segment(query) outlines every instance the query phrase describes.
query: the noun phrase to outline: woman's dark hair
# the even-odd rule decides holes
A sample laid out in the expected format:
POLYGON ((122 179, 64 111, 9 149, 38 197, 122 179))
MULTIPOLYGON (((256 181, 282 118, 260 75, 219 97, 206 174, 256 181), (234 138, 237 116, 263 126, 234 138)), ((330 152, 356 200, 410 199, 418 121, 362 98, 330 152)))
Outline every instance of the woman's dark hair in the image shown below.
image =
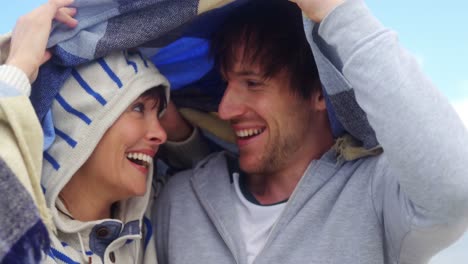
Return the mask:
POLYGON ((154 101, 154 105, 152 106, 153 108, 157 106, 159 102, 158 111, 158 113, 161 113, 167 106, 167 101, 165 93, 165 87, 162 85, 160 85, 147 90, 139 96, 139 98, 146 99, 153 99, 154 101))
POLYGON ((302 13, 297 5, 287 0, 253 0, 233 11, 227 18, 224 25, 213 36, 211 47, 211 52, 217 66, 223 74, 231 70, 238 58, 243 64, 254 65, 259 65, 263 72, 265 79, 271 78, 280 72, 285 71, 290 80, 291 90, 305 98, 310 98, 313 91, 321 88, 316 64, 310 47, 305 35, 303 27, 302 13), (243 54, 238 54, 241 50, 243 54))

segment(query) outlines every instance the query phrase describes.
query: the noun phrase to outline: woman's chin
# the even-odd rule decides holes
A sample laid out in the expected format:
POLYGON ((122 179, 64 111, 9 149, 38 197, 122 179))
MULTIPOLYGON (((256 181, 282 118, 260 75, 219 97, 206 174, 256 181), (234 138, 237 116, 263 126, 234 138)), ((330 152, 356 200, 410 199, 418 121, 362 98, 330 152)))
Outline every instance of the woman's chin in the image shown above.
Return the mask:
POLYGON ((128 198, 135 197, 139 197, 144 196, 147 190, 146 189, 146 184, 139 186, 134 186, 137 187, 132 190, 132 195, 128 198))

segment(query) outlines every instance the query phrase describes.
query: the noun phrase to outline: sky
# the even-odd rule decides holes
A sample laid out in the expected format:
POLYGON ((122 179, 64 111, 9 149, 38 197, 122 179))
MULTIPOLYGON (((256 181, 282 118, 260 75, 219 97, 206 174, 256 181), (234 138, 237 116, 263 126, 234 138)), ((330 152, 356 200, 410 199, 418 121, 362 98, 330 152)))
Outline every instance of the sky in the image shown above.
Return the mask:
MULTIPOLYGON (((468 0, 447 0, 443 1, 427 0, 367 0, 366 2, 375 15, 381 20, 383 24, 397 31, 402 44, 414 54, 425 72, 442 92, 450 100, 468 129, 468 17, 467 13, 468 7, 468 0)), ((21 15, 40 5, 44 0, 18 0, 4 2, 0 11, 0 33, 6 33, 12 29, 17 18, 21 15)), ((468 264, 468 234, 464 235, 459 241, 433 258, 429 264, 468 264)))
POLYGON ((397 31, 403 45, 415 55, 425 71, 435 84, 451 101, 467 127, 468 127, 468 19, 466 12, 468 8, 468 2, 464 0, 427 1, 419 0, 367 0, 366 2, 377 17, 387 26, 397 31))

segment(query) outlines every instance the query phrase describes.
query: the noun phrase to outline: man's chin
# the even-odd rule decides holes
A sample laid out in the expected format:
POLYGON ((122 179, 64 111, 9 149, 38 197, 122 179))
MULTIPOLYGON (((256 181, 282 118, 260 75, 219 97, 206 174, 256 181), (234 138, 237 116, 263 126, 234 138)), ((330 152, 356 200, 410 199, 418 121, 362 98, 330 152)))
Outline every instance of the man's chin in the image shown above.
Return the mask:
POLYGON ((261 172, 263 167, 260 161, 262 159, 251 157, 252 156, 241 155, 239 159, 239 163, 240 169, 244 172, 248 174, 257 174, 261 172))

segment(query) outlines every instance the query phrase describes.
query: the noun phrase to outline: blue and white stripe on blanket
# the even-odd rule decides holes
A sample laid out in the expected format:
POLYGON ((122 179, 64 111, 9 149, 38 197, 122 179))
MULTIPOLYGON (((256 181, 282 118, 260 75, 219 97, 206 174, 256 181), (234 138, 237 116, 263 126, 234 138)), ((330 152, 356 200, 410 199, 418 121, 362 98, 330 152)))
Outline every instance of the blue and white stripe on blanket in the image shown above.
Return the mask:
POLYGON ((0 157, 0 192, 3 196, 0 200, 0 206, 1 210, 0 215, 0 263, 8 263, 12 264, 17 263, 40 263, 42 256, 42 252, 46 252, 50 244, 47 229, 40 217, 32 197, 4 161, 0 157))
MULTIPOLYGON (((163 74, 167 76, 171 83, 172 89, 179 89, 196 81, 212 70, 213 64, 208 55, 209 42, 207 40, 212 32, 216 30, 228 13, 249 0, 139 0, 132 1, 125 0, 75 0, 74 4, 78 9, 77 17, 79 24, 77 28, 70 30, 59 24, 55 24, 49 43, 54 55, 52 60, 41 67, 37 81, 34 83, 31 96, 32 103, 44 128, 45 142, 50 142, 54 136, 50 117, 46 118, 52 102, 60 88, 71 72, 71 67, 103 56, 114 50, 138 48, 153 61, 163 74)), ((356 102, 353 91, 339 71, 334 68, 325 58, 316 42, 309 40, 317 61, 322 60, 318 65, 331 65, 318 69, 326 93, 330 119, 334 136, 340 136, 346 130, 367 148, 372 148, 378 145, 374 132, 368 122, 365 114, 356 102)), ((305 21, 305 32, 312 30, 305 21)))

